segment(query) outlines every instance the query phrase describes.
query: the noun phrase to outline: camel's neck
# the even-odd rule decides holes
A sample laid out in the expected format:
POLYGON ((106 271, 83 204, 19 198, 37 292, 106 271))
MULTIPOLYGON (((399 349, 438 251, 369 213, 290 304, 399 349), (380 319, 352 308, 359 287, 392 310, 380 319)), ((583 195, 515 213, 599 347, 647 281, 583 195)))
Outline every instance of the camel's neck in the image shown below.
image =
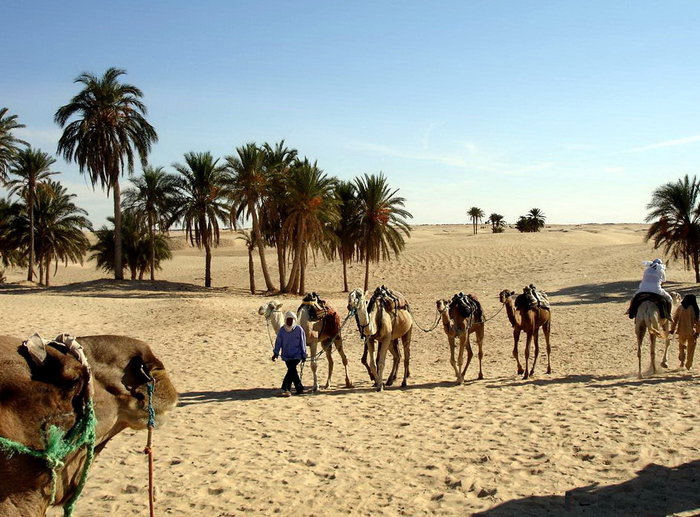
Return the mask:
POLYGON ((440 312, 444 330, 448 335, 453 329, 452 328, 452 323, 449 317, 447 308, 444 310, 440 312))
POLYGON ((281 311, 275 311, 271 313, 268 318, 267 318, 276 333, 280 330, 284 323, 284 317, 281 311))
MULTIPOLYGON (((373 335, 376 331, 376 324, 371 316, 367 310, 367 305, 362 299, 357 310, 358 320, 362 328, 361 329, 363 335, 368 336, 373 335)), ((373 312, 376 313, 376 310, 373 312)))
POLYGON ((521 322, 520 314, 515 310, 515 306, 513 298, 509 297, 505 303, 507 316, 512 326, 519 326, 521 322))

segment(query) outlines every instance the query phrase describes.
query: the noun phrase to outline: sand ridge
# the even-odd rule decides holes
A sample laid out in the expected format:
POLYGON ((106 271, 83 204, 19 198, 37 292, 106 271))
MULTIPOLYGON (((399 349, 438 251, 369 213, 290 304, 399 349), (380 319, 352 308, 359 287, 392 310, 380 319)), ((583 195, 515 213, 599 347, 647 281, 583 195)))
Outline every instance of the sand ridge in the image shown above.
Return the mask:
MULTIPOLYGON (((247 257, 242 242, 225 234, 223 246, 214 250, 213 290, 202 289, 203 255, 182 246, 152 285, 104 281, 91 264, 60 269, 55 288, 0 287, 0 302, 6 333, 21 336, 67 332, 76 334, 115 333, 146 339, 169 368, 182 400, 155 436, 158 514, 227 516, 245 513, 303 515, 461 515, 479 512, 491 516, 557 514, 565 511, 591 515, 633 515, 665 505, 657 514, 695 514, 700 503, 689 479, 700 471, 700 435, 697 428, 698 365, 690 372, 678 368, 676 343, 670 350, 670 369, 643 380, 636 379, 636 348, 632 323, 623 312, 641 277, 641 261, 658 255, 643 239, 643 225, 586 225, 548 228, 541 234, 490 234, 485 227, 473 237, 469 226, 418 226, 401 258, 373 267, 371 285, 385 284, 407 295, 420 326, 430 327, 435 317, 435 300, 462 291, 476 293, 488 318, 499 311, 498 291, 533 283, 547 291, 552 302, 552 375, 545 375, 546 359, 542 350, 534 378, 525 382, 517 376, 512 355, 512 331, 503 311, 486 325, 483 381, 475 381, 478 367, 471 365, 464 386, 455 387, 446 338, 439 327, 433 333, 414 332, 410 386, 375 393, 360 362, 361 343, 351 322, 344 335, 354 389, 345 389, 338 355, 332 387, 319 394, 285 399, 276 397, 285 366, 270 362, 270 344, 264 321, 256 309, 269 298, 247 294, 247 257), (653 472, 658 484, 646 485, 646 472, 653 472)), ((115 438, 99 456, 75 515, 146 514, 145 434, 128 431, 115 438)), ((340 264, 320 261, 308 272, 307 287, 320 293, 346 316, 340 264)), ((668 273, 671 291, 695 292, 692 274, 671 263, 668 273)), ((351 287, 361 285, 363 266, 350 267, 351 287)), ((285 309, 297 309, 299 296, 278 296, 285 309)), ((319 378, 325 381, 325 359, 319 361, 319 378)), ((9 281, 21 281, 22 271, 11 271, 9 281)), ((643 366, 649 363, 648 346, 644 346, 643 366)), ((268 257, 274 272, 274 251, 268 257)), ((309 367, 303 380, 310 385, 309 367)))

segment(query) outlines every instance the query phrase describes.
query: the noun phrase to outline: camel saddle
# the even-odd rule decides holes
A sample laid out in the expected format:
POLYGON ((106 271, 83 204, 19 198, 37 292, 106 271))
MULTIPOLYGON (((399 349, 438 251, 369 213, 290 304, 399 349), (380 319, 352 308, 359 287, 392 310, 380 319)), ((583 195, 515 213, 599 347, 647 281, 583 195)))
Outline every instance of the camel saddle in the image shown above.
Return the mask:
POLYGON ((455 294, 450 302, 449 307, 457 309, 462 317, 465 318, 473 317, 475 322, 483 322, 483 314, 481 305, 476 296, 472 294, 466 294, 460 292, 455 294))
POLYGON ((321 299, 319 295, 315 292, 311 292, 306 294, 302 300, 302 305, 309 305, 309 315, 312 320, 323 320, 322 334, 335 335, 340 331, 341 323, 340 314, 325 300, 321 299))
POLYGON ((409 304, 406 298, 400 293, 392 290, 383 285, 376 288, 368 304, 368 312, 371 312, 378 301, 382 303, 384 308, 389 312, 396 314, 399 310, 409 309, 409 304))
MULTIPOLYGON (((546 310, 550 310, 550 305, 547 294, 543 291, 538 289, 532 284, 531 284, 523 289, 524 300, 520 302, 523 304, 525 300, 529 304, 529 308, 535 309, 536 308, 541 308, 546 310)), ((517 304, 517 298, 516 301, 517 304)))
POLYGON ((648 301, 656 304, 659 310, 660 317, 664 319, 671 319, 671 306, 663 296, 657 293, 647 292, 639 292, 632 299, 628 313, 630 319, 634 319, 636 317, 639 306, 644 302, 648 301))
POLYGON ((685 309, 692 307, 694 311, 696 318, 700 319, 700 309, 698 305, 696 296, 692 294, 687 294, 683 299, 681 303, 682 307, 685 309))

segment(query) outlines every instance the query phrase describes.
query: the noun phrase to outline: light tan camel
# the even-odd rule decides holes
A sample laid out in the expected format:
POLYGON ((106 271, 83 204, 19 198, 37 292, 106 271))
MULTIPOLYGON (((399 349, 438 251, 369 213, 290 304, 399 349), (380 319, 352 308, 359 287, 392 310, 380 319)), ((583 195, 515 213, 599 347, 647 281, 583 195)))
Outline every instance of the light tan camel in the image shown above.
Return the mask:
POLYGON ((513 328, 513 335, 514 343, 513 356, 516 360, 518 374, 523 374, 524 380, 534 374, 535 367, 539 352, 538 334, 541 327, 545 338, 548 363, 546 374, 551 374, 551 351, 550 342, 551 314, 549 310, 538 307, 531 309, 529 299, 523 294, 516 296, 515 291, 504 290, 499 293, 499 300, 505 306, 508 318, 513 328), (523 369, 518 356, 518 343, 520 335, 523 330, 526 334, 525 359, 525 368, 523 369), (528 365, 531 343, 534 337, 534 355, 532 369, 528 372, 528 365))
MULTIPOLYGON (((0 401, 0 435, 36 450, 45 450, 47 427, 53 425, 68 433, 83 416, 92 383, 93 403, 97 419, 95 452, 99 453, 113 437, 126 428, 145 429, 148 423, 147 398, 147 383, 154 379, 153 403, 158 427, 162 424, 163 413, 175 406, 177 393, 163 365, 145 342, 122 336, 93 336, 77 338, 87 360, 85 364, 68 350, 54 343, 43 344, 40 339, 31 339, 25 347, 22 339, 0 335, 0 401)), ((10 455, 0 449, 0 514, 4 517, 43 517, 51 503, 51 475, 46 462, 22 453, 10 455)), ((68 456, 57 468, 55 504, 64 504, 76 492, 86 457, 85 447, 68 456)), ((84 509, 86 515, 92 512, 84 509)))
POLYGON ((471 334, 475 334, 478 348, 479 370, 478 379, 483 379, 482 365, 483 351, 484 326, 483 322, 475 322, 473 313, 470 317, 464 317, 456 306, 450 304, 450 300, 439 299, 436 302, 437 309, 441 316, 443 325, 443 330, 447 336, 450 349, 450 363, 454 369, 457 380, 457 384, 462 384, 467 370, 474 355, 470 343, 470 338, 471 334), (457 362, 455 360, 455 342, 458 337, 459 341, 459 349, 457 362), (463 357, 465 347, 467 351, 467 362, 462 371, 463 357))
POLYGON ((679 346, 679 355, 680 367, 686 367, 689 371, 692 366, 697 340, 698 333, 700 332, 700 321, 697 316, 693 306, 684 307, 679 303, 674 312, 670 333, 677 335, 679 346))
MULTIPOLYGON (((324 390, 330 387, 334 363, 332 355, 333 344, 337 350, 343 364, 345 373, 345 388, 353 388, 349 375, 347 358, 343 348, 342 333, 330 321, 334 317, 329 314, 317 319, 313 313, 314 306, 303 302, 297 311, 298 323, 305 331, 313 379, 313 391, 318 391, 319 387, 317 376, 317 355, 319 344, 324 351, 328 362, 328 375, 324 390)), ((317 311, 321 307, 316 307, 317 311)))
POLYGON ((413 323, 413 318, 407 309, 400 309, 393 311, 386 310, 383 299, 377 299, 373 307, 368 309, 369 301, 361 289, 354 289, 348 296, 348 310, 354 310, 357 314, 359 329, 365 341, 366 350, 363 356, 363 363, 368 369, 378 391, 382 391, 384 387, 383 375, 387 351, 391 352, 394 359, 394 365, 385 385, 390 386, 396 378, 400 356, 397 340, 401 339, 404 352, 404 376, 401 387, 407 386, 407 379, 410 375, 410 347, 413 323), (376 363, 374 355, 375 341, 379 342, 376 363), (369 366, 365 363, 369 357, 369 366))
MULTIPOLYGON (((651 367, 652 373, 656 373, 655 356, 656 337, 661 338, 665 343, 664 356, 661 364, 663 368, 668 368, 667 356, 670 343, 670 320, 661 317, 657 304, 651 301, 644 301, 639 306, 635 318, 635 332, 637 339, 638 371, 639 378, 642 378, 641 362, 641 350, 644 337, 648 330, 650 341, 650 351, 651 367)), ((679 293, 671 293, 672 301, 672 315, 677 304, 681 302, 679 293)))
MULTIPOLYGON (((283 304, 275 300, 271 300, 266 304, 259 307, 258 314, 264 316, 268 325, 272 326, 275 336, 284 324, 284 316, 281 310, 280 310, 283 304)), ((274 345, 274 338, 272 338, 274 345)))

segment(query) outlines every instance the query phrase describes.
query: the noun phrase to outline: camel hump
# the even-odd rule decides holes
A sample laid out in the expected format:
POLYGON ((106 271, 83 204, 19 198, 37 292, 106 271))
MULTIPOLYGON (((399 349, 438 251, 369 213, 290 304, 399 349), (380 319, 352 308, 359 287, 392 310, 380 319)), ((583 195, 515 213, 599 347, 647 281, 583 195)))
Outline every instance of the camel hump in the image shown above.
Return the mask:
MULTIPOLYGON (((523 289, 524 301, 522 302, 527 301, 529 304, 529 308, 541 308, 546 310, 550 310, 550 303, 547 294, 542 290, 537 288, 532 284, 531 284, 523 289)), ((516 301, 517 304, 517 298, 516 301)))
POLYGON ((640 305, 645 302, 651 302, 657 305, 661 318, 668 319, 671 317, 671 308, 665 298, 660 294, 652 292, 638 292, 633 298, 630 306, 629 313, 630 319, 634 319, 636 316, 640 305))
POLYGON ((479 322, 483 321, 483 313, 481 305, 476 296, 472 294, 464 294, 462 291, 453 296, 449 307, 457 310, 463 318, 467 318, 473 315, 474 321, 479 322))
POLYGON ((383 285, 376 288, 368 304, 368 311, 371 311, 375 304, 379 299, 384 305, 385 309, 391 312, 395 312, 399 310, 409 309, 409 304, 407 300, 400 292, 392 290, 383 285))

